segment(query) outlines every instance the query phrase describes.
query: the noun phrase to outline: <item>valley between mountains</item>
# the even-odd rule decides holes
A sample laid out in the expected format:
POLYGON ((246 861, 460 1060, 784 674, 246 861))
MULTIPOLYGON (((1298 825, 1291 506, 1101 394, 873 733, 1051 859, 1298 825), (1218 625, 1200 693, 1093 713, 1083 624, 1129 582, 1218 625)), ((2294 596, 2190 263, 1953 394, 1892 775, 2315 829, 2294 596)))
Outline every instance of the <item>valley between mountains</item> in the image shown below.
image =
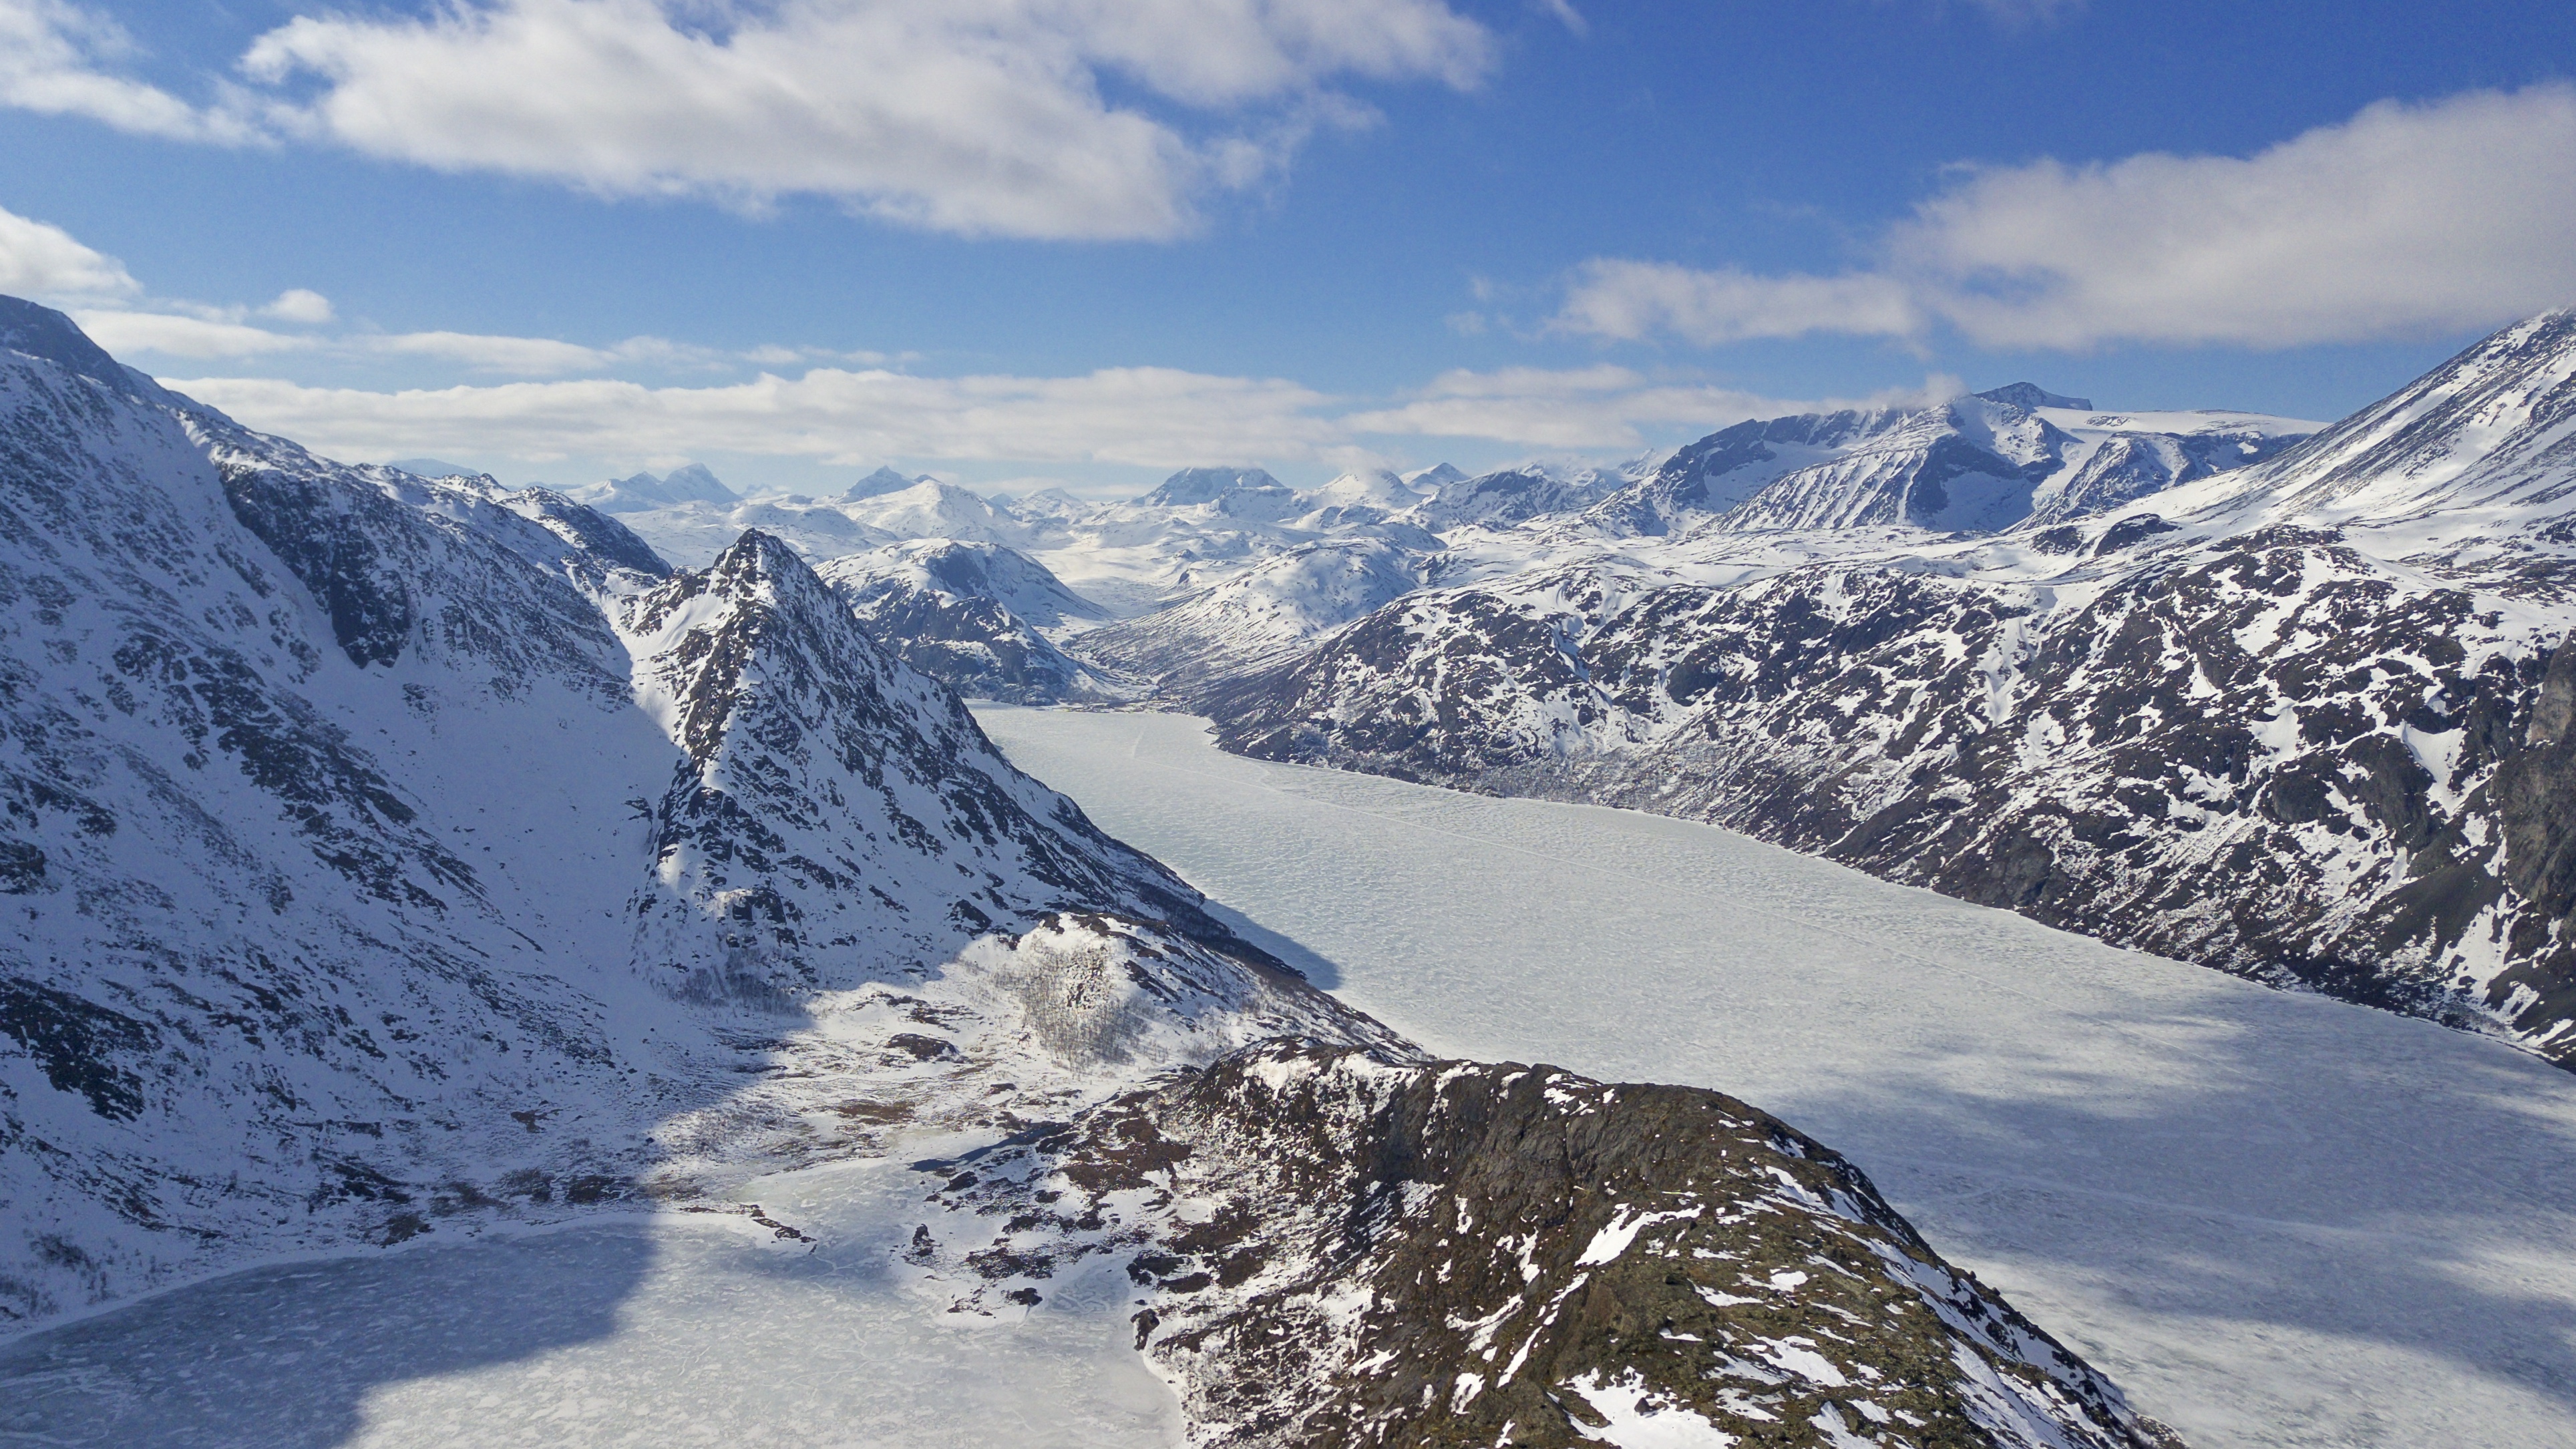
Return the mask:
MULTIPOLYGON (((1544 463, 1289 487, 1256 469, 1187 469, 1133 503, 992 498, 884 469, 835 498, 736 498, 710 471, 515 489, 414 460, 351 466, 241 426, 117 363, 63 316, 0 298, 0 1430, 54 1442, 614 1442, 2169 1446, 2414 1441, 2544 1443, 2572 1420, 2558 1260, 2575 1059, 2576 662, 2562 572, 2576 535, 2576 317, 2553 315, 2499 334, 2375 408, 2330 427, 2244 413, 2123 414, 2021 383, 1930 407, 1750 422, 1614 469, 1544 463), (2356 1185, 2427 1166, 2383 1141, 2304 1125, 2322 1101, 2239 1093, 2244 1121, 2181 1110, 2171 1061, 2034 1052, 1992 1040, 1947 1051, 1999 1063, 1986 1091, 2080 1112, 2166 1114, 2236 1148, 2169 1153, 2162 1171, 2260 1174, 2273 1159, 2316 1194, 2255 1209, 2223 1192, 2176 1217, 2170 1177, 2049 1199, 2049 1214, 2152 1222, 2159 1251, 2111 1261, 2097 1239, 1957 1204, 2017 1199, 2045 1161, 1963 1152, 1933 1191, 1850 1109, 1870 1011, 1760 990, 1717 1007, 1690 983, 1725 974, 1647 969, 1629 923, 1520 928, 1586 895, 1581 860, 1561 854, 1491 916, 1364 982, 1365 941, 1316 942, 1330 916, 1245 909, 1147 787, 1061 731, 1216 723, 1217 767, 1328 767, 1706 822, 1818 857, 1796 880, 1827 930, 1866 943, 1997 938, 2036 965, 2008 992, 2097 1023, 2138 981, 2227 983, 2226 1035, 2294 1047, 2327 1076, 2406 1061, 2428 1128, 2514 1178, 2446 1226, 2417 1199, 2356 1185), (2174 1361, 2172 1322, 2255 1343, 2264 1317, 2217 1287, 2228 1234, 2305 1223, 2294 1236, 2396 1264, 2277 1325, 2317 1353, 2357 1344, 2431 1407, 2392 1413, 2357 1381, 2174 1361), (1622 1052, 1619 1025, 1560 1004, 1596 989, 1665 991, 1694 1024, 1688 1051, 1622 1052), (1725 1066, 1795 1016, 1818 1035, 1759 1072, 1725 1066), (1909 914, 1897 886, 1837 889, 1838 863, 1942 893, 1909 914), (1559 1016, 1595 1023, 1572 1037, 1495 1028, 1559 1016), (977 719, 966 700, 1074 708, 977 719), (1446 1013, 1395 976, 1453 981, 1446 1013), (686 1362, 702 1387, 680 1406, 666 1380, 686 1362)), ((1890 1002, 1996 1016, 1947 943, 1886 955, 1890 1002)), ((1658 964, 1780 904, 1695 896, 1685 925, 1645 931, 1658 964)), ((1387 899, 1441 894, 1445 862, 1429 847, 1389 865, 1387 899)), ((2042 1157, 2087 1151, 2084 1132, 2034 1129, 2042 1157)), ((1773 965, 1803 976, 1831 955, 1810 940, 1773 965)), ((1936 1026, 1887 1050, 1941 1057, 1936 1026)))

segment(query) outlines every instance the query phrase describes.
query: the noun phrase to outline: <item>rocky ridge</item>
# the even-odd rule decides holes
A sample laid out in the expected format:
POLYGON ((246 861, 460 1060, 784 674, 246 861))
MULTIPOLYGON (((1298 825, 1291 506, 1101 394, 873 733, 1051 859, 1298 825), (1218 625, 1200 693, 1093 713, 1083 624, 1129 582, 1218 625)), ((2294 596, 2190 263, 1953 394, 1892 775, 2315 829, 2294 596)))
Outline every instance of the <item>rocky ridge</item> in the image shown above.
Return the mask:
POLYGON ((1567 1446, 1596 1441, 1629 1444, 2135 1446, 2179 1444, 2077 1358, 1923 1243, 1849 1163, 1758 1111, 1712 1091, 1605 1085, 1549 1068, 1442 1061, 1284 1041, 1258 1047, 958 1159, 922 1164, 946 1179, 907 1259, 967 1311, 1031 1304, 1086 1277, 1119 1276, 1134 1293, 1137 1343, 1181 1392, 1199 1445, 1237 1449, 1382 1443, 1567 1446))

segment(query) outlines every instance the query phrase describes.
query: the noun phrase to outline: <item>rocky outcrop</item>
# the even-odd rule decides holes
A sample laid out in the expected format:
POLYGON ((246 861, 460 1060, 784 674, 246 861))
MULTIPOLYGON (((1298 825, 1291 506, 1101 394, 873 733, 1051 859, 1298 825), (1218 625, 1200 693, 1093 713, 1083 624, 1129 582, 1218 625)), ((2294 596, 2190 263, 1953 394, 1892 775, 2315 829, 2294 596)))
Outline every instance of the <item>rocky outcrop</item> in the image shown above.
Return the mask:
POLYGON ((1712 1091, 1598 1083, 1547 1067, 1454 1062, 1285 1042, 1262 1045, 964 1158, 920 1164, 940 1181, 908 1258, 971 1312, 1034 1303, 1087 1268, 1121 1273, 1135 1296, 1137 1342, 1180 1393, 1202 1446, 1680 1444, 2094 1446, 2142 1449, 2178 1443, 2071 1353, 1921 1241, 1848 1162, 1759 1111, 1712 1091))

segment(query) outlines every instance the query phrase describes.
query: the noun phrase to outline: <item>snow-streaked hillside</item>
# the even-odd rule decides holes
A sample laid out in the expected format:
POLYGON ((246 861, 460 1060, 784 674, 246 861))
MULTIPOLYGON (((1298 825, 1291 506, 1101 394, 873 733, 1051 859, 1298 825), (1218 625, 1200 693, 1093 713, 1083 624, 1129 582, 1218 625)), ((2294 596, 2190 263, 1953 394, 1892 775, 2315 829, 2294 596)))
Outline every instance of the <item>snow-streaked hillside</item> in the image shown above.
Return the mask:
POLYGON ((2165 488, 2261 461, 2317 429, 2315 424, 2238 412, 2134 413, 2095 410, 2088 400, 2059 397, 2027 384, 2015 384, 1927 408, 1813 414, 1745 422, 1685 446, 1647 478, 1601 502, 1587 516, 1588 523, 1615 536, 1668 534, 1721 519, 1728 529, 1831 529, 1895 523, 1935 532, 1994 532, 2031 519, 2046 524, 2102 511, 2165 488))
POLYGON ((688 1199, 744 1169, 864 1149, 877 1119, 828 1113, 828 1102, 892 1093, 923 1123, 1068 1102, 1279 1029, 1374 1039, 1366 1025, 1235 945, 1184 886, 998 759, 954 697, 890 660, 792 549, 749 533, 704 572, 673 575, 609 518, 552 496, 338 465, 244 429, 119 368, 54 316, 15 303, 13 351, 0 352, 7 677, 6 887, 21 924, 0 946, 4 1313, 37 1319, 268 1251, 456 1233, 641 1196, 688 1199), (1124 1042, 1116 1058, 1024 1059, 1040 1008, 1124 1042), (1068 1008, 1059 977, 1115 968, 1068 1008))
POLYGON ((2563 313, 2505 331, 2394 398, 2264 463, 2185 482, 2095 516, 1982 537, 1849 528, 1746 534, 1733 525, 1809 467, 1803 465, 1712 530, 1400 600, 1270 674, 1211 694, 1234 748, 1499 789, 1611 801, 1715 821, 1891 876, 2215 966, 2495 1031, 2562 1060, 2576 1052, 2576 958, 2557 943, 2576 900, 2560 869, 2575 661, 2553 664, 2576 622, 2566 580, 2576 544, 2564 498, 2576 476, 2563 436, 2576 328, 2563 313))
POLYGON ((999 545, 937 539, 912 541, 826 562, 819 571, 880 646, 963 696, 1022 703, 1123 701, 1141 693, 1140 686, 1068 655, 1055 641, 1108 617, 1106 609, 1072 592, 1035 560, 999 545))

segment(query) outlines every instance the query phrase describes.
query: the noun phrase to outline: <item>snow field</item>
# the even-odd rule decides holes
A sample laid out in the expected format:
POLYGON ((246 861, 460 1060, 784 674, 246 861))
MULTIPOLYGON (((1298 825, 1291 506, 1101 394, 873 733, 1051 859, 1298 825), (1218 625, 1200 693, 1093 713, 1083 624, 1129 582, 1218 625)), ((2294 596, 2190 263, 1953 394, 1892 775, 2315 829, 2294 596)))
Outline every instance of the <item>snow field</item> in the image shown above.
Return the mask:
POLYGON ((2123 950, 1691 824, 1629 812, 1479 797, 1222 755, 1188 717, 992 709, 979 717, 1018 766, 1076 797, 1104 828, 1172 865, 1344 999, 1443 1054, 1550 1062, 1595 1076, 1718 1087, 1783 1116, 1857 1161, 1945 1255, 1978 1273, 2202 1449, 2230 1446, 2558 1446, 2576 1438, 2576 1079, 2490 1040, 2123 950))
POLYGON ((918 1214, 919 1180, 898 1163, 879 1161, 783 1174, 748 1184, 743 1196, 816 1241, 781 1240, 742 1217, 675 1213, 465 1245, 255 1269, 161 1295, 0 1348, 0 1444, 385 1449, 734 1445, 917 1449, 1013 1445, 1057 1449, 1178 1444, 1179 1405, 1133 1350, 1122 1279, 1111 1267, 1059 1288, 1039 1308, 990 1317, 946 1313, 951 1294, 895 1261, 918 1214))

